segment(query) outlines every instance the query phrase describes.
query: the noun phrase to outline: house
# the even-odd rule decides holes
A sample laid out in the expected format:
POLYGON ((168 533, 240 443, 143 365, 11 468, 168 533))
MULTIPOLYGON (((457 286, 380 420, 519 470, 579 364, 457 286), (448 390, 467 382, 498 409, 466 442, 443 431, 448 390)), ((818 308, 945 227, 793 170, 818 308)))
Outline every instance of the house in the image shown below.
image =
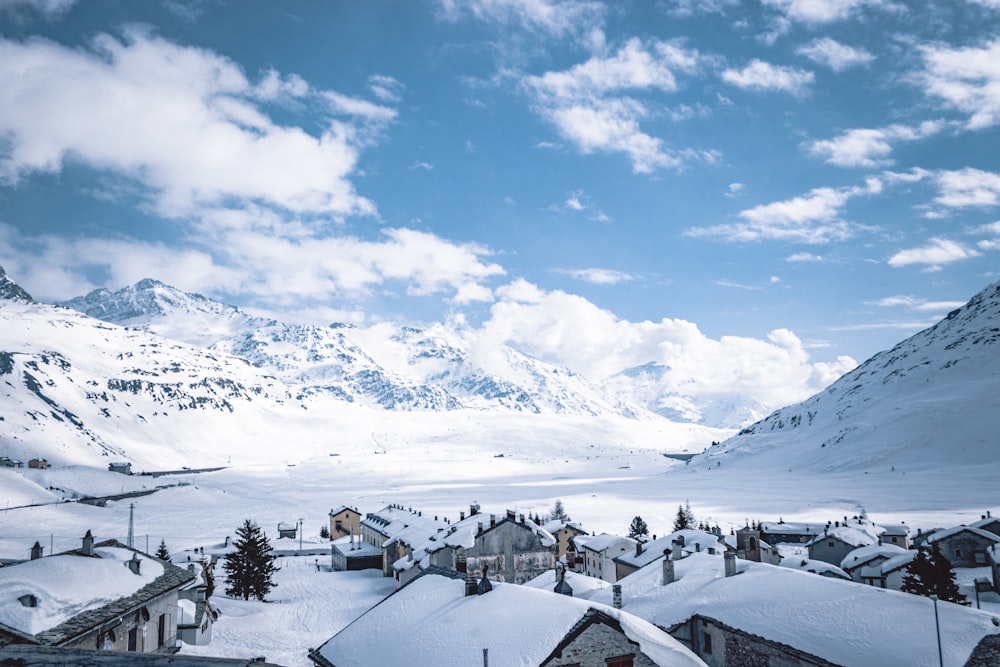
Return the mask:
POLYGON ((170 653, 176 650, 179 591, 196 579, 193 573, 130 548, 112 539, 97 544, 88 530, 80 549, 43 557, 40 549, 32 548, 31 559, 0 568, 0 644, 30 644, 59 647, 126 651, 142 653, 170 653))
POLYGON ((587 533, 580 524, 574 522, 558 520, 554 520, 543 524, 542 528, 556 539, 557 553, 557 558, 561 559, 565 558, 568 565, 571 569, 574 567, 577 553, 575 544, 572 539, 576 536, 587 535, 587 533))
POLYGON ((132 470, 130 462, 113 462, 109 463, 108 470, 114 472, 121 474, 128 475, 133 475, 132 470))
MULTIPOLYGON (((619 582, 623 610, 665 629, 712 667, 727 665, 781 665, 785 667, 847 665, 906 665, 910 667, 935 667, 939 664, 934 602, 928 598, 875 588, 767 564, 737 560, 734 554, 721 558, 697 553, 674 563, 672 577, 665 578, 660 566, 653 563, 619 582)), ((954 603, 938 602, 943 665, 964 665, 981 640, 1000 631, 996 615, 954 603)), ((613 591, 596 591, 590 601, 607 602, 614 599, 613 591)))
POLYGON ((917 554, 917 550, 906 550, 883 561, 875 561, 871 564, 861 567, 857 574, 860 578, 861 583, 879 588, 901 591, 903 587, 903 578, 907 573, 907 569, 917 554))
POLYGON ((849 553, 859 547, 867 546, 878 543, 878 537, 879 529, 864 518, 855 518, 848 522, 845 517, 845 522, 836 521, 832 526, 828 524, 821 533, 805 544, 809 551, 809 560, 820 560, 838 566, 849 553))
POLYGON ((286 523, 282 522, 277 525, 278 539, 287 538, 295 539, 298 531, 298 524, 294 523, 286 523))
POLYGON ((28 468, 33 469, 46 469, 50 468, 50 464, 46 459, 42 458, 33 458, 28 461, 28 468))
MULTIPOLYGON (((393 504, 375 512, 367 513, 360 523, 361 540, 381 550, 383 576, 394 576, 393 564, 410 551, 415 543, 422 543, 448 525, 437 517, 425 516, 419 511, 393 504)), ((465 518, 464 511, 460 517, 465 518)), ((477 510, 479 505, 473 505, 477 510)))
POLYGON ((760 527, 746 526, 736 531, 735 535, 726 538, 725 543, 735 550, 737 558, 758 562, 763 562, 775 565, 780 563, 781 557, 777 549, 762 538, 760 527))
POLYGON ((761 539, 772 545, 785 543, 790 544, 806 544, 822 532, 823 524, 795 522, 786 522, 781 519, 777 522, 761 522, 757 524, 761 539))
POLYGON ((694 529, 683 529, 664 537, 646 542, 636 541, 635 550, 621 555, 613 559, 616 567, 616 581, 666 556, 674 560, 678 560, 694 553, 702 552, 721 555, 727 550, 726 544, 718 534, 694 529))
POLYGON ((893 545, 905 549, 909 549, 911 545, 909 537, 910 531, 909 526, 902 524, 897 524, 882 526, 883 530, 879 534, 879 540, 881 544, 893 545))
POLYGON ((982 515, 980 520, 966 525, 970 527, 985 530, 1000 536, 1000 518, 992 517, 990 511, 987 511, 986 514, 982 515))
POLYGON ((858 548, 848 553, 840 563, 840 568, 849 575, 853 581, 861 582, 861 572, 863 568, 876 566, 894 557, 908 553, 907 549, 891 544, 882 543, 858 548))
POLYGON ((578 553, 582 554, 583 567, 582 572, 587 575, 613 583, 617 580, 617 569, 614 559, 624 554, 635 551, 635 539, 605 533, 594 536, 578 536, 574 538, 578 553))
POLYGON ((178 639, 189 645, 206 645, 211 643, 213 626, 219 616, 209 599, 206 572, 214 567, 211 559, 206 558, 201 561, 187 563, 185 568, 197 578, 179 591, 177 622, 178 639))
POLYGON ((355 508, 342 505, 329 511, 329 528, 330 538, 333 539, 350 535, 360 535, 360 523, 362 514, 355 508))
POLYGON ((19 468, 23 467, 23 462, 18 460, 11 459, 11 458, 3 455, 0 459, 0 467, 19 468))
POLYGON ((851 576, 842 569, 827 562, 794 557, 782 559, 779 565, 785 567, 826 577, 848 581, 852 581, 851 576))
POLYGON ((351 571, 367 569, 381 569, 383 565, 383 554, 382 549, 361 540, 360 536, 348 535, 335 539, 331 544, 331 571, 351 571))
POLYGON ((472 505, 470 516, 437 531, 421 542, 415 542, 407 548, 406 554, 393 564, 397 585, 402 585, 423 569, 434 566, 456 570, 462 561, 469 572, 480 574, 487 567, 494 581, 521 584, 554 567, 556 562, 556 542, 554 537, 524 515, 508 509, 504 515, 482 513, 477 505, 472 505))
POLYGON ((966 526, 958 526, 948 529, 936 531, 926 539, 926 546, 937 546, 954 567, 969 568, 986 567, 989 563, 987 553, 991 548, 1000 543, 1000 536, 983 529, 966 526))
POLYGON ((481 594, 474 578, 452 577, 429 570, 366 612, 318 648, 309 652, 309 657, 317 667, 347 667, 353 665, 408 665, 461 666, 487 664, 497 667, 512 665, 538 665, 546 667, 567 667, 571 665, 636 666, 704 666, 703 662, 663 631, 649 623, 613 607, 523 586, 500 583, 481 594))

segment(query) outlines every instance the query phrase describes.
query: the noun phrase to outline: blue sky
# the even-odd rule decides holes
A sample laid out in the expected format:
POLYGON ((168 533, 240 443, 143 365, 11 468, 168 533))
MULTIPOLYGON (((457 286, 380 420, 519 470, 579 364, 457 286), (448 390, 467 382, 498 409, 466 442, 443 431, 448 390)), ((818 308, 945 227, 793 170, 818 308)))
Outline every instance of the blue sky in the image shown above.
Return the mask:
POLYGON ((638 363, 728 359, 717 382, 775 382, 813 391, 852 365, 938 319, 996 278, 1000 253, 1000 0, 935 3, 882 0, 676 0, 617 2, 546 0, 283 2, 0 0, 0 264, 38 299, 56 300, 152 277, 256 311, 304 322, 448 321, 591 375, 604 376, 638 363))

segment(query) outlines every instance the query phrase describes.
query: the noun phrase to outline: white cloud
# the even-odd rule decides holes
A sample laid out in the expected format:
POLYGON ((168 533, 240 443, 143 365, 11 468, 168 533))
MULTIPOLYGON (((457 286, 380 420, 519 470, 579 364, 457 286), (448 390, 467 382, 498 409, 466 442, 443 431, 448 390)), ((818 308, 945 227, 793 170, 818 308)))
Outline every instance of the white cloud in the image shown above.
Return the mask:
POLYGON ((904 295, 896 295, 887 297, 868 303, 872 305, 883 307, 903 307, 920 312, 931 311, 950 311, 966 304, 962 301, 929 301, 925 299, 904 295))
POLYGON ((945 123, 938 121, 927 121, 915 127, 896 124, 877 129, 857 128, 848 130, 833 139, 813 141, 805 145, 809 152, 831 164, 848 167, 874 167, 888 165, 893 162, 888 158, 892 150, 892 141, 914 141, 934 135, 945 127, 945 123))
POLYGON ((968 126, 973 129, 992 126, 1000 122, 1000 37, 981 47, 952 48, 944 46, 927 46, 923 48, 924 70, 921 77, 928 94, 941 99, 947 106, 969 114, 968 126))
POLYGON ((387 103, 397 103, 401 101, 402 97, 402 91, 405 86, 393 77, 385 75, 373 75, 369 77, 369 88, 376 97, 380 100, 387 103))
POLYGON ((978 256, 980 252, 952 240, 941 238, 932 238, 927 243, 920 247, 903 250, 896 253, 888 261, 890 266, 899 267, 917 264, 922 264, 934 269, 940 268, 941 265, 978 256))
POLYGON ((680 166, 682 159, 678 154, 665 148, 661 139, 649 135, 642 130, 640 122, 652 113, 649 106, 633 95, 642 92, 672 92, 678 87, 674 71, 692 71, 697 67, 699 55, 667 42, 642 43, 639 39, 632 39, 610 56, 595 56, 566 70, 548 72, 539 76, 527 76, 522 81, 522 88, 533 98, 536 111, 555 126, 560 135, 584 154, 597 152, 625 154, 631 160, 635 173, 649 173, 661 168, 680 166))
POLYGON ((397 116, 397 110, 376 104, 366 100, 345 95, 332 91, 326 91, 321 94, 330 104, 332 109, 335 113, 360 117, 369 121, 384 122, 392 120, 397 116))
MULTIPOLYGON (((680 319, 634 322, 622 319, 579 296, 560 291, 544 292, 535 288, 527 301, 513 301, 502 288, 495 291, 501 300, 492 306, 490 318, 479 332, 484 339, 511 344, 539 358, 568 367, 594 380, 603 380, 623 370, 656 361, 671 368, 664 379, 664 390, 687 396, 706 396, 738 393, 745 394, 772 408, 801 400, 821 389, 839 374, 857 365, 848 356, 827 364, 810 362, 809 355, 801 341, 789 330, 775 329, 764 339, 730 336, 713 339, 704 335, 695 324, 680 319)), ((529 291, 522 283, 517 292, 529 291)))
POLYGON ((856 66, 869 65, 876 58, 873 54, 861 48, 852 47, 841 43, 828 37, 816 39, 809 44, 798 49, 798 53, 817 63, 825 65, 837 73, 856 66))
POLYGON ((566 270, 556 270, 557 273, 568 276, 575 279, 597 285, 612 285, 636 280, 636 276, 623 272, 609 269, 595 268, 586 268, 588 269, 566 270))
POLYGON ((68 12, 77 2, 77 0, 0 0, 0 13, 7 12, 17 13, 23 10, 30 10, 38 13, 48 18, 57 18, 68 12))
POLYGON ((782 12, 788 19, 808 24, 821 24, 845 19, 851 15, 854 11, 866 5, 875 6, 884 6, 888 4, 882 0, 762 0, 763 4, 782 12))
POLYGON ((301 79, 267 73, 259 86, 252 84, 234 62, 206 50, 180 46, 132 27, 121 41, 106 34, 97 36, 89 49, 71 49, 39 38, 24 43, 0 38, 0 134, 9 146, 0 159, 0 181, 11 185, 36 172, 59 172, 70 155, 75 162, 133 180, 145 187, 149 201, 162 216, 181 217, 231 201, 257 202, 295 213, 314 212, 336 217, 375 213, 372 203, 356 193, 350 178, 356 167, 359 149, 352 142, 358 128, 333 119, 315 137, 299 127, 275 124, 255 102, 262 97, 301 94, 301 79))
POLYGON ((565 205, 568 208, 575 211, 582 211, 585 207, 577 196, 573 196, 566 200, 565 205))
POLYGON ((993 9, 1000 9, 1000 0, 967 0, 969 1, 982 6, 993 9))
POLYGON ((737 182, 733 182, 728 185, 727 190, 725 194, 726 197, 731 198, 735 197, 739 193, 745 189, 745 184, 737 182))
POLYGON ((960 208, 974 206, 990 207, 1000 204, 1000 174, 985 171, 973 168, 966 168, 961 170, 935 172, 935 179, 939 189, 939 194, 935 199, 936 203, 949 208, 960 208))
POLYGON ((673 14, 679 16, 689 16, 703 14, 724 14, 727 8, 738 5, 740 0, 669 0, 668 5, 668 11, 673 14))
POLYGON ((797 95, 803 94, 814 79, 813 72, 771 64, 754 58, 745 68, 739 70, 730 68, 723 71, 721 76, 724 81, 743 89, 784 91, 797 95))
POLYGON ((785 261, 794 263, 815 262, 820 262, 824 261, 824 257, 805 252, 801 252, 797 253, 794 253, 785 258, 785 261))
POLYGON ((434 170, 434 165, 430 163, 423 161, 415 161, 410 167, 411 170, 417 170, 430 171, 434 170))
POLYGON ((854 235, 857 227, 838 218, 841 210, 851 198, 866 194, 876 194, 881 191, 881 182, 876 179, 869 179, 865 186, 835 189, 826 187, 813 189, 807 194, 787 200, 764 204, 741 211, 739 216, 744 222, 692 228, 685 231, 685 235, 696 237, 720 237, 729 241, 744 241, 775 240, 800 243, 819 244, 845 239, 854 235))
POLYGON ((533 32, 549 33, 558 36, 586 34, 594 27, 602 24, 606 7, 601 3, 584 0, 440 0, 445 19, 455 21, 467 13, 478 20, 513 27, 521 27, 533 32))

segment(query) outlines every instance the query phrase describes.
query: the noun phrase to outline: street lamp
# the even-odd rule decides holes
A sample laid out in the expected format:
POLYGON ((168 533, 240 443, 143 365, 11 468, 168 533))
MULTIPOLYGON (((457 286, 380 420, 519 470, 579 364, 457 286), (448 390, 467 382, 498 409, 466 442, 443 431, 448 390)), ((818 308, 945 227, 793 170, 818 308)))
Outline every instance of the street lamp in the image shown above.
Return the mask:
POLYGON ((933 601, 934 607, 937 642, 939 658, 939 666, 944 667, 939 619, 938 604, 938 595, 932 595, 930 596, 933 601))

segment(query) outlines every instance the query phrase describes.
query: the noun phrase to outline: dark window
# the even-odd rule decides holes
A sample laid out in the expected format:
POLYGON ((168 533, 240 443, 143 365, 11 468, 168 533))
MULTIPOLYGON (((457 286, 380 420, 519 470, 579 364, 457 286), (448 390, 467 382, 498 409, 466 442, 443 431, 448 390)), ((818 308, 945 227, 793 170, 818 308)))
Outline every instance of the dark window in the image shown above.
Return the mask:
POLYGON ((165 642, 166 634, 166 614, 161 614, 158 619, 157 644, 158 648, 163 646, 165 642))
POLYGON ((710 634, 704 631, 703 636, 703 645, 704 653, 708 654, 712 654, 712 638, 710 634))
POLYGON ((336 520, 335 523, 335 527, 338 532, 342 532, 342 521, 340 520, 336 520))
POLYGON ((133 652, 137 650, 138 629, 134 627, 128 631, 128 637, 127 650, 133 652))
POLYGON ((621 656, 609 658, 606 659, 606 663, 607 667, 634 667, 633 655, 629 655, 625 656, 621 656))
POLYGON ((962 558, 962 553, 961 549, 956 549, 955 552, 955 557, 958 558, 962 558))
POLYGON ((828 543, 828 547, 831 548, 835 547, 834 546, 834 542, 833 541, 829 541, 828 543))
POLYGON ((982 551, 976 551, 974 554, 974 560, 976 564, 986 564, 986 553, 982 551))

